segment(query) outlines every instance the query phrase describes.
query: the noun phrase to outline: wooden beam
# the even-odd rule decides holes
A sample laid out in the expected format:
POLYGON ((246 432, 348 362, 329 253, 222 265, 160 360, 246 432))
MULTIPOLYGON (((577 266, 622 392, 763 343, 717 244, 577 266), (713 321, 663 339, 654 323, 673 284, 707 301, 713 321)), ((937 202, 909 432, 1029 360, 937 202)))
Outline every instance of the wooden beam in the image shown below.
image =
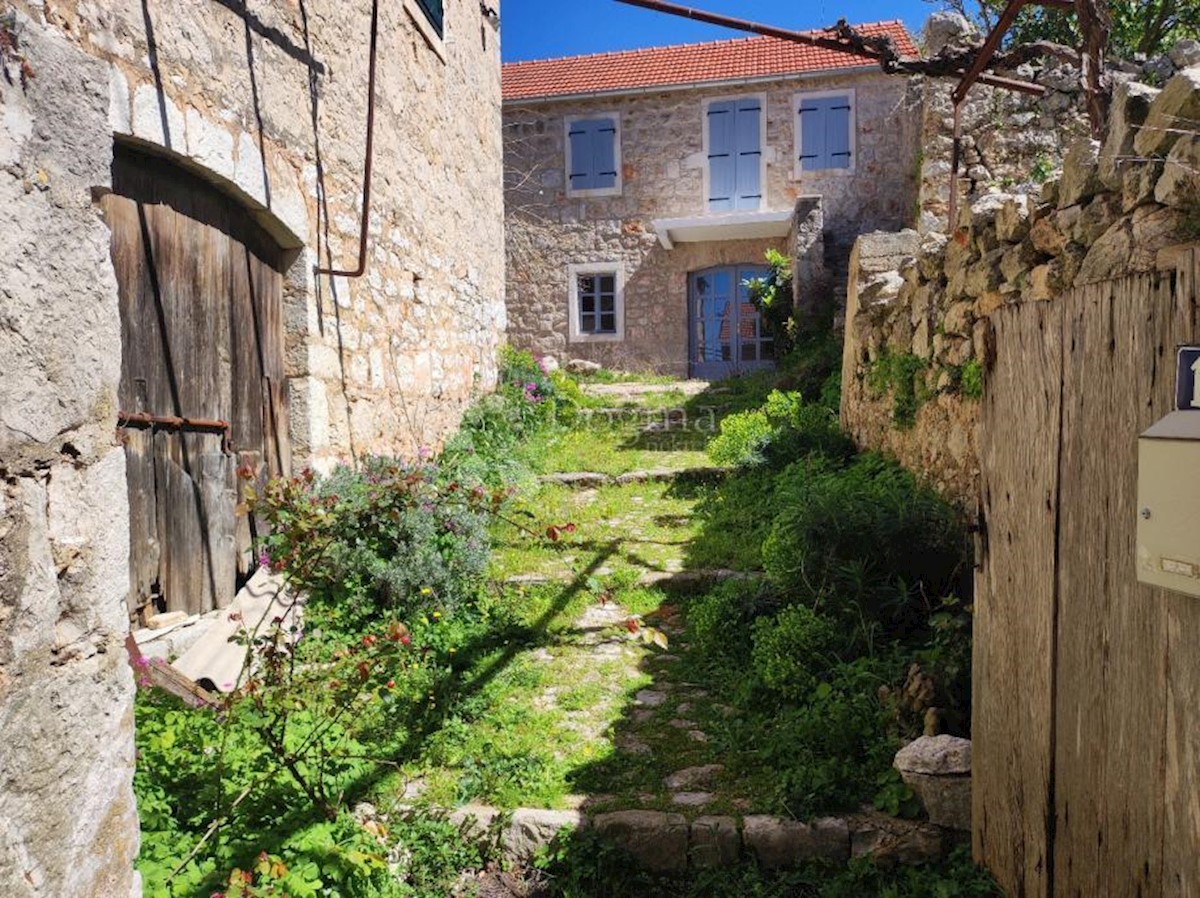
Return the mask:
POLYGON ((961 103, 973 84, 981 79, 983 72, 994 56, 1004 36, 1012 25, 1020 11, 1026 4, 1027 0, 1009 0, 996 24, 986 38, 983 45, 952 95, 954 103, 961 103))

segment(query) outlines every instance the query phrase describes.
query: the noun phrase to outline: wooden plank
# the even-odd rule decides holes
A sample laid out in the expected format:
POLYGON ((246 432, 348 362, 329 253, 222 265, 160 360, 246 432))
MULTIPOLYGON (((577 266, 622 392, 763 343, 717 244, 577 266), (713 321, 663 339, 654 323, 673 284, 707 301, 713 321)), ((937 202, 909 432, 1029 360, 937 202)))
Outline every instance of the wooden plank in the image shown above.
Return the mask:
POLYGON ((122 435, 125 451, 130 533, 130 579, 129 610, 132 615, 159 593, 160 546, 158 528, 153 441, 153 434, 148 430, 131 428, 124 431, 122 435))
POLYGON ((1115 377, 1110 343, 1114 340, 1105 284, 1070 291, 1059 300, 1064 310, 1063 430, 1061 487, 1062 509, 1059 531, 1060 570, 1057 578, 1060 597, 1057 637, 1055 783, 1055 895, 1095 895, 1101 872, 1098 867, 1107 835, 1103 830, 1101 785, 1107 725, 1103 686, 1106 646, 1107 593, 1104 587, 1108 559, 1102 501, 1089 506, 1086 492, 1091 479, 1107 487, 1111 479, 1108 434, 1087 431, 1104 413, 1095 406, 1111 399, 1115 377))
POLYGON ((976 858, 986 864, 1008 895, 1035 897, 1049 895, 1048 834, 1052 730, 1055 534, 1057 515, 1057 450, 1059 445, 1062 311, 1061 305, 1037 303, 1003 308, 993 318, 997 336, 997 360, 989 373, 981 413, 982 502, 987 528, 987 549, 976 580, 973 697, 973 844, 976 858))
MULTIPOLYGON (((1197 898, 1200 894, 1200 712, 1200 600, 1163 592, 1167 631, 1166 730, 1164 784, 1164 811, 1163 894, 1172 898, 1197 898)), ((1185 254, 1178 265, 1175 301, 1172 308, 1169 350, 1177 343, 1200 341, 1200 247, 1185 254)), ((1165 402, 1162 384, 1155 391, 1158 409, 1165 402)), ((1172 374, 1169 355, 1164 380, 1172 374)))

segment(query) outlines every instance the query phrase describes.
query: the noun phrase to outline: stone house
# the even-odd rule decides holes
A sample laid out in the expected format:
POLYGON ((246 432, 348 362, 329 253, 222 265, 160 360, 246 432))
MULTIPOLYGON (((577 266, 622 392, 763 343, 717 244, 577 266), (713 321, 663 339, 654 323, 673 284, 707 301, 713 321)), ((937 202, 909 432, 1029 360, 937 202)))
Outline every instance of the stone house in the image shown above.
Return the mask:
MULTIPOLYGON (((860 232, 909 226, 917 218, 922 94, 908 79, 885 75, 869 59, 766 37, 751 38, 506 64, 503 79, 508 319, 511 342, 541 355, 708 378, 725 376, 771 364, 772 346, 747 298, 746 280, 763 274, 766 250, 789 254, 793 261, 798 302, 810 308, 831 300, 844 277, 850 246, 860 232)), ((891 35, 905 53, 917 51, 903 24, 896 21, 860 26, 867 33, 891 35)))
POLYGON ((475 393, 495 383, 495 352, 505 328, 499 42, 495 0, 402 0, 392 3, 321 0, 7 0, 0 13, 0 196, 7 220, 0 234, 0 739, 0 892, 13 896, 125 896, 136 892, 137 821, 132 792, 134 683, 124 652, 131 611, 222 606, 248 571, 249 524, 235 514, 241 471, 258 478, 373 453, 403 453, 438 444, 475 393), (372 48, 377 65, 372 183, 359 268, 372 48))

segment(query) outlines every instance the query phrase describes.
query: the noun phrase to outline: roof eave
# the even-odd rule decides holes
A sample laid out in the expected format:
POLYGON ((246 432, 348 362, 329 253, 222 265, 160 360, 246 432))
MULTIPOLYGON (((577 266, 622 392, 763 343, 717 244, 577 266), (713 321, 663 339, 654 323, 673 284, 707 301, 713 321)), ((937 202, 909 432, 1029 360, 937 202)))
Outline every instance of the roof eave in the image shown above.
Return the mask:
POLYGON ((830 76, 883 74, 876 65, 859 65, 805 72, 775 74, 743 78, 708 80, 630 88, 562 94, 553 94, 507 99, 502 100, 502 106, 573 101, 600 98, 609 98, 691 90, 702 88, 754 85, 770 82, 785 82, 811 80, 830 76))

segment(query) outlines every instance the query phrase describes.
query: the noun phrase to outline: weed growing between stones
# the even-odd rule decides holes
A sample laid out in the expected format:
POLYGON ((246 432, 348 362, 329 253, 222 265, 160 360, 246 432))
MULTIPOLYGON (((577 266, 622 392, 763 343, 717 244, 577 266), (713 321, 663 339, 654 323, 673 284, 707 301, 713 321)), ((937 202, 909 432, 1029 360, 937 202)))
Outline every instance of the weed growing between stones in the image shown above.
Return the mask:
POLYGON ((869 366, 866 381, 869 390, 878 398, 889 393, 893 396, 893 419, 897 426, 903 429, 911 428, 915 425, 917 413, 931 395, 925 385, 923 376, 928 367, 928 361, 910 353, 897 353, 886 348, 869 366))

